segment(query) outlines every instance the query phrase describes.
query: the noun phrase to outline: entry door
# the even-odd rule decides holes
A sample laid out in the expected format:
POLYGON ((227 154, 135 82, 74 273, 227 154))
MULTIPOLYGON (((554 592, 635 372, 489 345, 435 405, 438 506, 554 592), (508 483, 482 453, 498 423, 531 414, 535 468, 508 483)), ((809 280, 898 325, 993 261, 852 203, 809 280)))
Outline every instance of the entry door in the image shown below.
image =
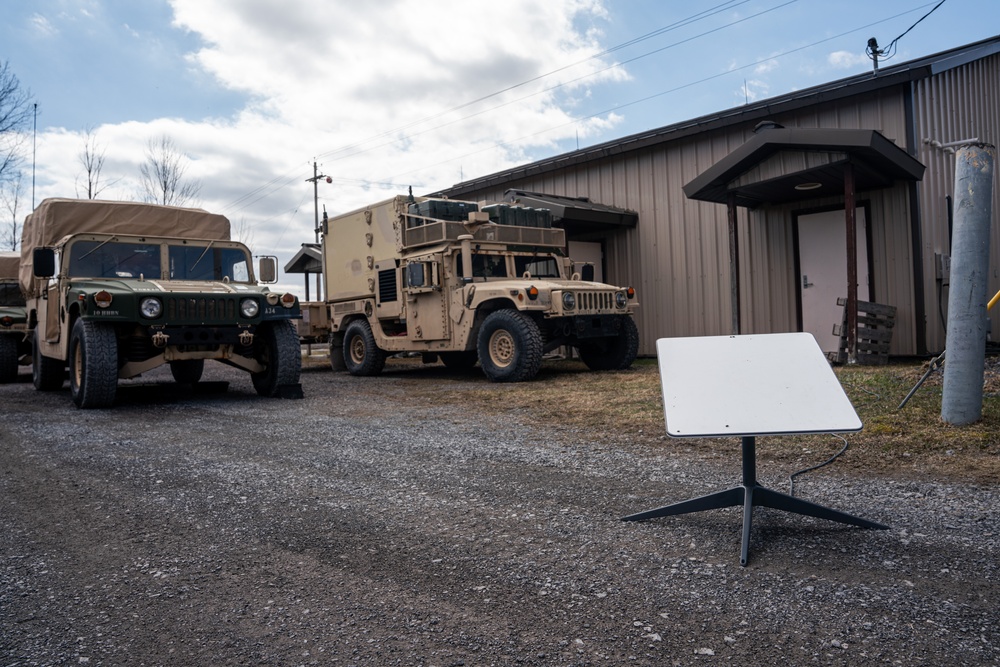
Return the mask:
POLYGON ((582 272, 582 266, 586 263, 592 263, 594 267, 594 282, 604 282, 603 273, 603 263, 602 244, 599 242, 590 242, 568 241, 568 249, 570 257, 573 261, 573 268, 574 272, 582 272))
MULTIPOLYGON (((799 284, 801 297, 803 331, 812 333, 823 352, 838 352, 840 337, 833 333, 834 326, 842 324, 843 306, 837 306, 837 298, 847 297, 847 259, 845 211, 839 210, 799 216, 797 220, 800 264, 799 284)), ((856 211, 858 299, 869 300, 869 265, 867 252, 865 210, 859 207, 856 211)))

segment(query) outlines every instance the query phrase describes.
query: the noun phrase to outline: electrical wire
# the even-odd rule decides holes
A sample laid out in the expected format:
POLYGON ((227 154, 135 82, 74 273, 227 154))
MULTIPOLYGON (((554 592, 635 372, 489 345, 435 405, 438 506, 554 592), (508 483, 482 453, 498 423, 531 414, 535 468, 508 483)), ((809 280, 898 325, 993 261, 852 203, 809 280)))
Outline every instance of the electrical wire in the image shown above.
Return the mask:
POLYGON ((827 460, 821 463, 798 471, 793 473, 788 477, 789 483, 789 496, 794 496, 794 481, 796 477, 823 467, 833 462, 848 449, 848 441, 840 435, 833 433, 829 434, 839 439, 843 442, 843 447, 835 454, 827 460))
POLYGON ((896 46, 899 40, 941 6, 947 0, 940 0, 934 7, 901 34, 890 42, 885 48, 881 49, 870 41, 865 53, 873 60, 878 58, 884 61, 892 58, 896 53, 896 46))

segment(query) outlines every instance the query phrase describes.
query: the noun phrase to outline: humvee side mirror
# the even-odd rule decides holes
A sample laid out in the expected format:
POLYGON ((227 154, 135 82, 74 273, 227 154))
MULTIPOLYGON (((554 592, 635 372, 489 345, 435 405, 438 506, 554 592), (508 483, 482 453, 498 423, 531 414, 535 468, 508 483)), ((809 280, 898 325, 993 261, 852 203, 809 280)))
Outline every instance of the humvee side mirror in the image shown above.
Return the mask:
POLYGON ((32 258, 33 270, 33 275, 37 278, 51 278, 55 273, 55 254, 53 248, 40 247, 34 249, 32 258))
POLYGON ((277 273, 276 258, 273 256, 260 256, 259 263, 258 278, 261 283, 275 283, 277 280, 277 273))

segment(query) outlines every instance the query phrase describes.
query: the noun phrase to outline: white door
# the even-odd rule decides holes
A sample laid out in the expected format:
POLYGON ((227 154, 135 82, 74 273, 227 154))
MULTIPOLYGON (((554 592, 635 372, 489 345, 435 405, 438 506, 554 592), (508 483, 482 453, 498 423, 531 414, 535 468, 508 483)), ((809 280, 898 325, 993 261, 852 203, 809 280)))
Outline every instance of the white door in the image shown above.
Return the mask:
POLYGON ((594 266, 594 282, 603 282, 603 263, 602 244, 599 242, 590 242, 568 241, 568 248, 569 255, 573 262, 573 272, 582 273, 582 265, 589 263, 594 266))
MULTIPOLYGON (((803 331, 812 333, 823 352, 837 352, 841 338, 833 333, 834 326, 840 325, 843 318, 843 306, 837 306, 837 298, 847 298, 847 260, 845 212, 840 210, 799 216, 797 220, 800 264, 799 286, 801 295, 803 331)), ((857 208, 856 214, 858 300, 869 300, 869 275, 864 208, 857 208)))

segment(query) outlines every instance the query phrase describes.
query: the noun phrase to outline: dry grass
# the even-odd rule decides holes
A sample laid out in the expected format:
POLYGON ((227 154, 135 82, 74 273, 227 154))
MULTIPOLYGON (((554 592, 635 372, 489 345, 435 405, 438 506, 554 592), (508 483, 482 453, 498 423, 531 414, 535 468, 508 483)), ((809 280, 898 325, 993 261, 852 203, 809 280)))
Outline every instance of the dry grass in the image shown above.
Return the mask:
MULTIPOLYGON (((982 420, 970 426, 958 427, 947 425, 940 419, 943 370, 935 371, 901 410, 898 405, 930 366, 924 361, 898 361, 882 367, 863 366, 839 367, 834 369, 864 424, 862 432, 845 435, 851 447, 838 461, 838 466, 873 474, 952 479, 987 484, 1000 483, 1000 359, 987 358, 982 420)), ((655 359, 639 359, 630 371, 591 373, 578 361, 546 361, 536 381, 516 384, 463 383, 457 389, 454 376, 439 366, 421 367, 419 359, 390 359, 385 372, 405 380, 433 385, 433 391, 411 392, 429 402, 457 401, 472 409, 499 414, 515 414, 521 422, 557 423, 574 430, 582 430, 595 439, 659 447, 676 445, 665 436, 659 375, 655 359)), ((826 435, 758 439, 758 456, 762 459, 806 466, 821 462, 842 448, 842 442, 826 435)), ((708 456, 731 456, 733 446, 725 440, 685 441, 708 456)))

